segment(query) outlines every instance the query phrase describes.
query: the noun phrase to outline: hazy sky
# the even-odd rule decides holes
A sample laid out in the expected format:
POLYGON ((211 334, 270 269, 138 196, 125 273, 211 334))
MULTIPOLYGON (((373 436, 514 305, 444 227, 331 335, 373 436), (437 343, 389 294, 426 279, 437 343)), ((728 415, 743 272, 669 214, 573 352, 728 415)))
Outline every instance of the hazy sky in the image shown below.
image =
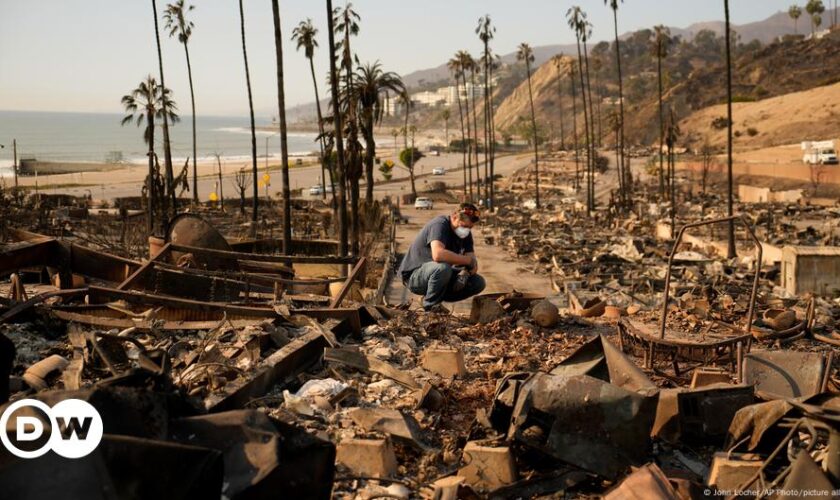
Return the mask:
MULTIPOLYGON (((121 112, 120 99, 149 73, 158 75, 151 0, 0 0, 0 109, 109 112, 121 112)), ((403 73, 443 64, 458 48, 478 53, 481 48, 474 29, 480 16, 489 12, 498 30, 492 48, 501 55, 512 51, 523 40, 534 46, 575 41, 563 18, 571 1, 539 0, 357 0, 352 3, 362 19, 360 36, 351 42, 361 61, 380 60, 385 69, 403 73)), ((242 116, 248 113, 237 0, 194 0, 195 10, 190 13, 196 25, 190 47, 198 114, 242 116)), ((284 42, 287 106, 313 101, 313 94, 308 64, 302 52, 296 52, 290 37, 294 26, 309 16, 320 30, 316 66, 321 94, 327 70, 326 8, 323 0, 280 0, 284 42)), ((245 0, 247 44, 255 106, 260 117, 276 114, 276 70, 270 0, 245 0)), ((619 32, 660 24, 683 27, 695 22, 723 19, 723 0, 627 0, 619 9, 619 32)), ((185 115, 189 112, 189 93, 183 46, 162 31, 166 81, 185 115)), ((761 20, 780 10, 786 10, 793 0, 731 0, 731 19, 736 24, 761 20)), ((594 40, 612 38, 612 14, 602 0, 577 0, 594 23, 594 40)), ((167 2, 158 0, 160 16, 167 2)))

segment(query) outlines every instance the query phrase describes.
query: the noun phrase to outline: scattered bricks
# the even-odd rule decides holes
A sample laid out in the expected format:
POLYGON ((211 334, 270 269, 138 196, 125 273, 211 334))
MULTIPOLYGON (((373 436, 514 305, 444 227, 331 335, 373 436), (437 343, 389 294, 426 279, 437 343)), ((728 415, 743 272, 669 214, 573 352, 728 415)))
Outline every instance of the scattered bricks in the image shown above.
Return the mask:
POLYGON ((459 487, 465 483, 466 479, 461 476, 450 476, 439 479, 432 484, 434 489, 433 498, 437 500, 456 500, 458 497, 458 493, 459 487))
POLYGON ((700 387, 712 385, 718 383, 722 383, 729 384, 731 381, 731 376, 725 369, 717 367, 699 367, 694 370, 690 387, 692 389, 700 387))
POLYGON ((466 444, 463 451, 462 461, 464 465, 458 472, 458 476, 463 476, 467 483, 480 490, 491 491, 505 485, 513 483, 517 480, 517 474, 513 457, 509 447, 493 447, 483 446, 473 441, 466 444))
POLYGON ((338 444, 336 456, 336 463, 342 465, 358 475, 377 477, 393 477, 397 472, 397 461, 391 443, 386 439, 347 439, 338 444))
POLYGON ((422 366, 427 370, 443 377, 453 377, 457 376, 462 377, 467 374, 463 353, 460 349, 442 348, 429 348, 424 351, 422 359, 422 366))
POLYGON ((718 452, 714 454, 708 479, 708 485, 714 487, 719 490, 733 490, 741 485, 758 471, 764 463, 758 455, 749 453, 744 454, 723 452, 718 452))

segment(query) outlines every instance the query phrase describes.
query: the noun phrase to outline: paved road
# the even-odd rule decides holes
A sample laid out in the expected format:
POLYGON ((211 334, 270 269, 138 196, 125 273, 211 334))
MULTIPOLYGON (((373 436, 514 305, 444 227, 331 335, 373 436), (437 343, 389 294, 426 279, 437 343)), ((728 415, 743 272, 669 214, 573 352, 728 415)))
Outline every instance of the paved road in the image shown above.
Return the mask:
MULTIPOLYGON (((137 165, 118 173, 96 172, 50 176, 40 176, 39 185, 86 184, 80 187, 60 187, 52 189, 41 189, 45 193, 59 193, 80 196, 90 193, 94 198, 105 199, 139 195, 145 167, 137 165)), ((422 191, 428 182, 442 181, 451 186, 462 185, 463 171, 460 167, 462 154, 444 154, 438 157, 430 156, 419 161, 415 169, 417 190, 422 191), (430 176, 434 167, 444 167, 448 172, 442 176, 430 176)), ((290 187, 293 189, 304 188, 304 198, 309 198, 308 191, 309 187, 320 183, 321 173, 320 165, 290 168, 290 187)), ((407 169, 398 165, 394 170, 394 182, 375 186, 378 195, 397 195, 410 192, 407 169)), ((526 165, 528 161, 527 155, 499 157, 495 165, 496 173, 505 176, 526 165)), ((223 191, 226 199, 237 196, 234 181, 234 172, 243 166, 247 167, 248 163, 227 161, 225 167, 226 172, 223 178, 223 191)), ((199 164, 199 192, 204 200, 217 184, 218 178, 209 174, 211 167, 199 164)), ((272 170, 269 191, 272 197, 278 197, 280 192, 280 171, 272 170)), ((378 181, 383 180, 380 173, 376 170, 375 175, 378 181)), ((393 158, 386 155, 381 157, 382 161, 393 158)), ((264 196, 266 190, 262 187, 259 195, 264 196)), ((264 172, 261 164, 260 175, 264 172)))

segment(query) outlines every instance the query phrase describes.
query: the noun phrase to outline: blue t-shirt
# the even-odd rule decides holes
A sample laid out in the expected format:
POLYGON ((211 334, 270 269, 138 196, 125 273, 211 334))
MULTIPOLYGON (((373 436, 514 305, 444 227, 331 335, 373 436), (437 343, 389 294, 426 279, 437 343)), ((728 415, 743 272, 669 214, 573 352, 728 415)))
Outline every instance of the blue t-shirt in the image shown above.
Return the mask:
POLYGON ((403 259, 399 269, 400 274, 405 280, 415 270, 428 262, 432 261, 431 242, 436 240, 441 242, 447 250, 460 254, 470 253, 474 251, 472 233, 463 239, 457 236, 452 227, 450 216, 442 215, 431 220, 422 228, 403 259))

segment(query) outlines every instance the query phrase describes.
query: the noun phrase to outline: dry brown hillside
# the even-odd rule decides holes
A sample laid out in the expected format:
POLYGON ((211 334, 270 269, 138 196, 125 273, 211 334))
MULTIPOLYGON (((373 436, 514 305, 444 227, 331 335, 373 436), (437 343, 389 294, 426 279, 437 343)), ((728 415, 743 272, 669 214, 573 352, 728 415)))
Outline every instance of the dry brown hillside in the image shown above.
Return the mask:
MULTIPOLYGON (((733 99, 737 104, 736 108, 748 113, 748 125, 736 115, 736 126, 743 134, 736 142, 743 148, 797 142, 803 137, 822 135, 833 128, 836 136, 838 109, 831 106, 840 96, 834 84, 840 80, 840 67, 837 63, 840 52, 840 30, 820 40, 786 40, 753 50, 744 50, 733 62, 733 99), (748 136, 747 128, 756 128, 757 136, 748 136), (782 106, 783 112, 774 110, 773 106, 782 106), (779 96, 790 96, 780 100, 770 99, 779 96), (812 89, 818 92, 803 92, 812 89)), ((725 69, 719 58, 701 62, 696 48, 692 51, 677 51, 668 62, 664 77, 666 106, 673 106, 678 118, 694 117, 683 121, 683 136, 692 140, 707 134, 717 138, 709 117, 725 115, 718 110, 701 111, 726 102, 725 69), (686 76, 672 85, 667 84, 680 72, 686 76)), ((626 136, 629 144, 652 145, 657 141, 659 124, 655 69, 651 71, 652 61, 638 56, 624 68, 626 136)), ((567 58, 560 74, 551 60, 536 69, 532 78, 537 116, 541 129, 551 129, 554 137, 558 136, 560 109, 558 102, 558 76, 562 77, 563 93, 563 112, 567 130, 571 123, 571 108, 569 66, 577 59, 567 58)), ((503 131, 509 128, 521 117, 530 118, 527 83, 523 81, 498 107, 496 128, 503 131)), ((609 97, 615 97, 617 90, 614 79, 602 76, 601 87, 609 97)), ((606 135, 606 116, 610 109, 609 104, 602 104, 601 117, 606 135)), ((583 120, 578 99, 578 129, 583 120)), ((597 83, 593 77, 593 94, 597 83)), ((595 94, 595 103, 602 100, 595 94)))
MULTIPOLYGON (((795 92, 755 102, 737 103, 733 104, 734 145, 736 149, 753 149, 801 142, 805 140, 816 140, 831 139, 840 135, 840 82, 830 85, 799 92, 795 92)), ((726 147, 726 128, 716 129, 710 125, 715 118, 722 117, 725 125, 726 105, 714 105, 693 113, 679 123, 687 146, 697 146, 706 139, 715 147, 726 147)))
MULTIPOLYGON (((550 61, 542 65, 533 72, 531 82, 534 95, 535 108, 538 122, 542 124, 556 124, 554 133, 559 134, 560 96, 558 77, 562 78, 563 92, 562 98, 563 106, 562 110, 567 113, 563 120, 571 126, 571 103, 569 82, 570 66, 577 61, 570 57, 563 57, 559 71, 554 62, 550 61)), ((527 80, 524 80, 499 106, 496 113, 496 125, 498 130, 503 131, 512 127, 519 118, 530 119, 530 110, 527 80)), ((570 131, 565 132, 571 137, 570 131)))

